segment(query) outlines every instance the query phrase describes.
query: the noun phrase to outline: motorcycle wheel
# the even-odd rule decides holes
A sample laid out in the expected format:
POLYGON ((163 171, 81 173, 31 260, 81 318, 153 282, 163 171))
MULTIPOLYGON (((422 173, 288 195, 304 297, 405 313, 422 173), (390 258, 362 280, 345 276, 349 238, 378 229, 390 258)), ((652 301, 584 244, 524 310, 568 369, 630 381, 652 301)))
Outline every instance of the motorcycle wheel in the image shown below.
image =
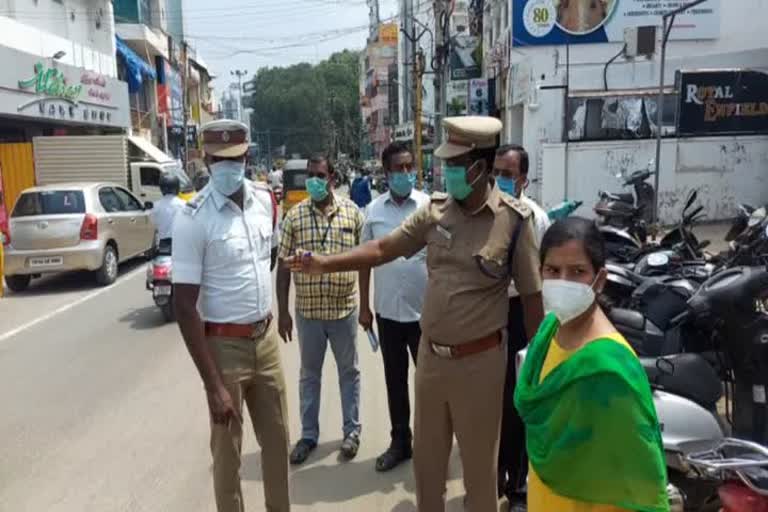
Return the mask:
POLYGON ((171 322, 175 321, 175 312, 173 307, 173 303, 169 301, 166 305, 160 306, 161 312, 166 322, 171 322))

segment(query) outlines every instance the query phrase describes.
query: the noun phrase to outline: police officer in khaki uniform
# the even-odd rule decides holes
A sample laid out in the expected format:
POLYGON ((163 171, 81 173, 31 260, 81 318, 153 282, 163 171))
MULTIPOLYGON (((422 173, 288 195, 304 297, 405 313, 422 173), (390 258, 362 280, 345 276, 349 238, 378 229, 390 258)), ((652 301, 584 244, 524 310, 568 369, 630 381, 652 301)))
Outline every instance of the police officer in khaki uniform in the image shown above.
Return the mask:
POLYGON ((471 117, 445 118, 443 122, 449 138, 434 154, 445 161, 444 174, 447 193, 434 193, 429 204, 419 210, 388 236, 364 244, 349 252, 330 256, 315 255, 305 252, 287 259, 286 264, 294 271, 320 273, 354 270, 384 264, 400 256, 410 257, 426 246, 429 276, 422 315, 422 333, 416 373, 414 459, 418 508, 420 512, 444 512, 446 473, 454 434, 458 441, 463 465, 467 507, 470 512, 495 512, 497 508, 497 458, 507 355, 504 341, 508 307, 507 292, 510 279, 514 278, 524 307, 526 327, 534 333, 543 315, 540 292, 539 263, 529 209, 516 199, 499 191, 489 180, 501 125, 497 118, 471 117))
POLYGON ((173 232, 173 276, 176 314, 182 334, 205 387, 210 414, 214 490, 218 512, 244 512, 244 507, 239 474, 243 428, 243 402, 247 405, 255 435, 261 447, 265 501, 267 512, 286 512, 290 510, 288 476, 288 423, 284 377, 281 362, 278 335, 272 321, 272 293, 271 268, 275 263, 278 232, 275 203, 267 185, 245 180, 245 157, 248 147, 248 129, 242 122, 221 119, 204 125, 201 132, 211 180, 176 217, 173 232))

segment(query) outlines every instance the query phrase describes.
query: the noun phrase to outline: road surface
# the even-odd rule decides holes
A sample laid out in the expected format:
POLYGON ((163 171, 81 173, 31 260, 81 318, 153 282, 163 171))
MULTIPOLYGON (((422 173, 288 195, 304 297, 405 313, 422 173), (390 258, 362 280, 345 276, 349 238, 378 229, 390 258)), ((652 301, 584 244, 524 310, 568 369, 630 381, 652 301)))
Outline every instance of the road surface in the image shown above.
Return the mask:
MULTIPOLYGON (((19 512, 84 512, 127 511, 166 512, 213 511, 206 408, 201 384, 175 324, 165 324, 144 287, 144 265, 134 264, 123 269, 119 282, 108 288, 96 288, 86 274, 74 274, 40 281, 24 294, 11 294, 0 300, 0 399, 4 409, 0 426, 0 510, 19 512)), ((383 475, 374 471, 375 458, 389 445, 389 424, 380 352, 374 354, 361 331, 359 345, 362 376, 362 447, 355 461, 344 463, 337 459, 341 435, 341 416, 335 366, 331 354, 326 359, 323 386, 320 446, 306 465, 293 469, 290 477, 294 511, 416 511, 411 463, 383 475)), ((251 434, 244 443, 242 475, 247 511, 264 511, 259 448, 251 434)), ((296 343, 282 346, 293 441, 300 432, 298 412, 298 353, 296 343)), ((449 512, 462 510, 463 489, 458 451, 453 452, 448 489, 449 512)))

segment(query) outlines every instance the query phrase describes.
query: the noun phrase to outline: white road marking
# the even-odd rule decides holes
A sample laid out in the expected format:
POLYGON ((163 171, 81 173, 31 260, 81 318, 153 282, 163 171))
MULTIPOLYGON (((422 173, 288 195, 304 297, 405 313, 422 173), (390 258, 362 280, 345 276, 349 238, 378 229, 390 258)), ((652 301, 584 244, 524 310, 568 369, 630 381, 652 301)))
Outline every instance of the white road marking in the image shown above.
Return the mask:
POLYGON ((98 289, 76 300, 31 321, 4 333, 0 334, 0 343, 5 341, 30 328, 49 320, 54 317, 113 289, 125 282, 130 280, 133 276, 146 271, 146 265, 141 265, 140 267, 133 270, 123 276, 110 286, 98 289))

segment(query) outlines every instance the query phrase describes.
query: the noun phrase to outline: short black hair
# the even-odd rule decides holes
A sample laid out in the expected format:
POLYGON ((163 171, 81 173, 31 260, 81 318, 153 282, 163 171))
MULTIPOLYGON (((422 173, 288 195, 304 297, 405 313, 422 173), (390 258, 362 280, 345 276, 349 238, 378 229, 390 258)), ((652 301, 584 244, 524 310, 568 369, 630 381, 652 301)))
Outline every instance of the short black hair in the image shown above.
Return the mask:
POLYGON ((522 175, 527 175, 529 170, 529 157, 528 153, 523 146, 516 144, 507 144, 499 147, 496 152, 496 156, 501 157, 507 154, 508 152, 513 151, 519 154, 520 160, 520 171, 522 175))
POLYGON ((383 167, 385 171, 389 171, 390 162, 392 157, 398 154, 403 153, 411 153, 410 146, 404 142, 400 141, 396 141, 389 144, 383 151, 381 157, 383 167))
POLYGON ((493 164, 495 159, 496 151, 495 146, 490 148, 484 148, 474 149, 468 154, 472 161, 485 160, 487 169, 490 172, 493 168, 493 164))
POLYGON ((606 259, 606 252, 603 237, 594 221, 578 216, 571 216, 556 222, 544 233, 540 248, 540 260, 543 265, 547 252, 551 249, 560 247, 571 241, 581 242, 595 272, 605 267, 606 259))
POLYGON ((329 174, 333 175, 335 173, 332 161, 327 155, 318 153, 311 156, 308 161, 307 167, 309 168, 310 164, 319 164, 326 163, 328 170, 329 174))

